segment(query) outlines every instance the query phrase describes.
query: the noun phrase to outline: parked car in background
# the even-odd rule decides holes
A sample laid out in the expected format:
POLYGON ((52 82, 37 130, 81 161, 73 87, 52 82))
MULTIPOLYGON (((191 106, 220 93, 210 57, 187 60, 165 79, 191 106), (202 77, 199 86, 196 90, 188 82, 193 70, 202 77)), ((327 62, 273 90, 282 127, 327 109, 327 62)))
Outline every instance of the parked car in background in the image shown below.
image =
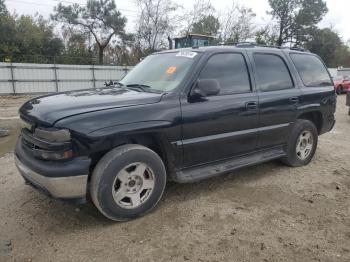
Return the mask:
POLYGON ((333 78, 335 90, 337 94, 341 94, 347 92, 349 89, 350 91, 350 77, 348 76, 336 76, 333 78))
POLYGON ((20 109, 20 116, 29 126, 22 129, 15 151, 16 165, 27 183, 55 198, 83 202, 89 195, 100 212, 112 220, 123 221, 138 217, 152 210, 161 198, 167 181, 182 183, 192 182, 275 159, 280 159, 286 164, 293 167, 307 165, 312 159, 317 147, 318 136, 331 130, 335 122, 336 95, 329 72, 319 57, 303 50, 271 47, 261 47, 247 44, 233 46, 189 48, 164 51, 148 56, 118 83, 105 88, 69 92, 42 96, 26 102, 20 109))
POLYGON ((349 108, 348 113, 350 116, 350 88, 347 93, 346 102, 346 104, 349 108))

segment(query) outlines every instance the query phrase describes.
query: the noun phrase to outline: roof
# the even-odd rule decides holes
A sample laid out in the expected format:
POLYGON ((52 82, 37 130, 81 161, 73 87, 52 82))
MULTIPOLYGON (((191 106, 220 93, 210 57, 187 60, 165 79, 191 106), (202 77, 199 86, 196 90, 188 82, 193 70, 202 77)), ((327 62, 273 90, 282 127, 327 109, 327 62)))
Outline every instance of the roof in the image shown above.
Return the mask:
POLYGON ((256 51, 264 51, 281 50, 297 52, 304 53, 309 51, 302 48, 292 48, 277 46, 271 46, 259 45, 251 43, 236 43, 238 44, 228 45, 207 46, 205 47, 192 47, 176 49, 165 50, 158 53, 161 53, 174 52, 182 50, 191 51, 195 51, 201 53, 217 51, 225 51, 232 50, 230 51, 239 50, 253 49, 256 51))

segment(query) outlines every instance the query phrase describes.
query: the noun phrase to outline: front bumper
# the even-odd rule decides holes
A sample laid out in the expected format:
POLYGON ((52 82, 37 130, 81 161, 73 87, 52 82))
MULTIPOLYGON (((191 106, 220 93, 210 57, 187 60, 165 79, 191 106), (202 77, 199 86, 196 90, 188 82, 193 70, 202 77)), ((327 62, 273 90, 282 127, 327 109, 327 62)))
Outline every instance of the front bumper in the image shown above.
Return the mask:
POLYGON ((77 158, 63 162, 39 160, 30 155, 22 146, 21 136, 16 146, 15 155, 15 163, 26 183, 31 185, 40 191, 51 197, 64 200, 70 200, 76 202, 85 202, 86 198, 90 159, 86 158, 77 158))

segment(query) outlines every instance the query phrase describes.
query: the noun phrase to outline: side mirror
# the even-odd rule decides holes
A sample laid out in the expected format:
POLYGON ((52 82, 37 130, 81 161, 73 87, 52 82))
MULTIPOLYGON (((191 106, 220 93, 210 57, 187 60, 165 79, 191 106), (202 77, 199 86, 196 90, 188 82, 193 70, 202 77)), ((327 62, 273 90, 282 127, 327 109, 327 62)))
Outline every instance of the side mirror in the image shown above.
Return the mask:
POLYGON ((219 82, 215 79, 200 79, 202 80, 198 80, 195 86, 191 91, 190 96, 194 98, 198 98, 210 96, 214 96, 220 93, 220 86, 219 82))

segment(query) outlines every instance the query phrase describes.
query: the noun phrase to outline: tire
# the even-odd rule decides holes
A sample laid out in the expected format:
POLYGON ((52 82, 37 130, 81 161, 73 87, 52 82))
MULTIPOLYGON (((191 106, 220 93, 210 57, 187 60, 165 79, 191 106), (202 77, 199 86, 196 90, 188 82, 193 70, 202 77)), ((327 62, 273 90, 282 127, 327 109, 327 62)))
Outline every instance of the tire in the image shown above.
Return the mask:
POLYGON ((116 221, 125 221, 139 217, 150 211, 157 205, 163 194, 166 183, 166 171, 162 160, 155 152, 141 145, 128 144, 116 148, 107 153, 98 163, 95 168, 91 177, 90 190, 92 201, 100 212, 109 219, 116 221))
POLYGON ((318 132, 315 126, 312 122, 308 120, 298 119, 294 124, 293 128, 290 135, 289 141, 288 141, 286 150, 287 156, 282 159, 285 164, 292 167, 298 167, 303 166, 309 164, 313 157, 317 148, 318 138, 318 132), (308 142, 312 142, 312 147, 309 149, 310 143, 308 142), (310 135, 311 139, 307 139, 308 135, 310 135), (304 154, 300 153, 304 150, 304 154))
POLYGON ((338 86, 336 93, 339 95, 343 93, 343 86, 338 86))

